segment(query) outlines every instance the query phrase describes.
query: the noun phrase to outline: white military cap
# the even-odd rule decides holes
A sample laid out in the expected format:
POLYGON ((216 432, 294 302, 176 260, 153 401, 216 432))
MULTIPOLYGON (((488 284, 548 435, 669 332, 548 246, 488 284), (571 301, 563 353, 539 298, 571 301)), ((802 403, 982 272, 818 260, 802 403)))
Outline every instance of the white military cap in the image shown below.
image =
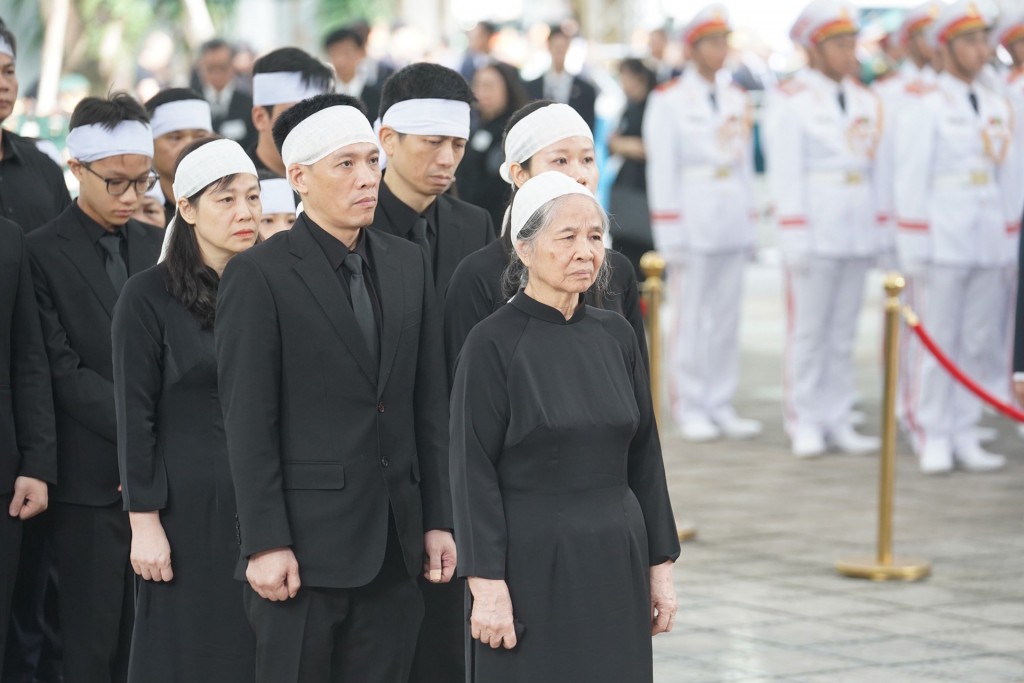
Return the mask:
POLYGON ((859 30, 857 22, 857 10, 853 5, 842 0, 814 0, 803 10, 790 31, 790 38, 795 42, 808 48, 818 44, 827 39, 843 35, 857 34, 859 30))
POLYGON ((908 10, 905 14, 899 30, 899 39, 902 44, 906 44, 914 36, 924 30, 933 23, 939 14, 943 4, 937 0, 930 0, 923 4, 908 10))
POLYGON ((723 5, 717 3, 708 6, 698 12, 683 29, 683 39, 685 43, 692 45, 701 39, 709 36, 725 34, 731 32, 728 12, 723 5))
POLYGON ((935 20, 928 28, 929 39, 933 46, 938 47, 945 45, 952 39, 960 35, 975 31, 988 29, 991 23, 974 0, 958 0, 952 4, 942 6, 938 15, 935 20))
POLYGON ((1006 13, 1001 16, 995 29, 992 37, 994 45, 1001 45, 1006 48, 1018 40, 1024 39, 1024 12, 1017 12, 1015 13, 1006 13))

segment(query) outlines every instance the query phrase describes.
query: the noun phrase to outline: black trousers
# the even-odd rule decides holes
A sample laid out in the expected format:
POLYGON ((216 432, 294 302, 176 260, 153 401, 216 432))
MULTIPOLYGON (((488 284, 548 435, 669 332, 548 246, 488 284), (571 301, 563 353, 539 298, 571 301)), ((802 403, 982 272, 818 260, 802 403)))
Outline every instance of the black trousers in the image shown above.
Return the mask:
POLYGON ((49 510, 22 524, 21 553, 11 609, 11 619, 8 629, 1 679, 4 683, 58 683, 61 679, 61 649, 58 618, 58 589, 55 552, 53 536, 53 513, 49 510))
POLYGON ((280 602, 272 602, 259 597, 248 584, 243 588, 246 613, 256 634, 257 644, 256 683, 404 683, 408 680, 419 627, 423 616, 423 603, 415 578, 406 575, 396 537, 392 531, 382 571, 370 584, 357 588, 322 588, 301 586, 295 598, 280 602))
POLYGON ((417 643, 409 683, 462 683, 465 679, 466 622, 465 611, 465 579, 454 578, 447 584, 432 584, 420 575, 418 579, 422 593, 425 611, 417 643))
POLYGON ((9 516, 8 511, 12 498, 12 494, 0 495, 0 663, 4 658, 5 647, 12 611, 12 601, 15 583, 17 577, 22 533, 22 522, 18 519, 9 516))
POLYGON ((63 641, 64 683, 124 683, 127 679, 127 667, 134 616, 134 575, 129 562, 131 534, 128 516, 119 503, 108 507, 95 507, 58 503, 53 506, 55 539, 60 586, 59 612, 63 641))

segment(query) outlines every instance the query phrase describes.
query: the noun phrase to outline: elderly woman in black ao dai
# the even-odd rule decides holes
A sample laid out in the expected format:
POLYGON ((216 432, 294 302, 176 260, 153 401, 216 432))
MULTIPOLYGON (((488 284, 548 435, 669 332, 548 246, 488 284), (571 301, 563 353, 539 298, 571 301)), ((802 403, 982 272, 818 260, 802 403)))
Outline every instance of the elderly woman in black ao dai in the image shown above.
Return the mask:
POLYGON ((479 682, 650 681, 653 677, 651 635, 671 629, 676 606, 671 570, 679 549, 645 367, 634 331, 620 315, 585 305, 582 295, 605 275, 603 236, 608 219, 588 190, 563 174, 547 171, 524 183, 511 206, 511 232, 516 254, 509 272, 523 286, 510 302, 471 330, 457 364, 451 403, 451 468, 459 574, 468 577, 472 599, 469 678, 479 682))

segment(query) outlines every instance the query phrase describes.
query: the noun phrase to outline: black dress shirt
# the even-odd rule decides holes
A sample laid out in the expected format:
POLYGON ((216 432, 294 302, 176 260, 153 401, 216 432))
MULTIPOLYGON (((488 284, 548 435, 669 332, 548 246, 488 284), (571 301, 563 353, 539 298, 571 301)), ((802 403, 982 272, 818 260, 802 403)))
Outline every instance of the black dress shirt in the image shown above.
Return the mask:
MULTIPOLYGON (((101 264, 106 262, 106 251, 100 244, 99 239, 110 233, 103 227, 96 222, 81 209, 76 200, 73 204, 73 210, 84 229, 94 247, 101 264)), ((123 230, 118 230, 113 233, 120 237, 120 252, 125 264, 126 268, 130 268, 129 261, 129 254, 127 242, 127 235, 123 230)))
POLYGON ((350 250, 339 240, 318 225, 303 212, 299 219, 307 223, 315 240, 323 251, 351 306, 351 296, 350 275, 343 265, 347 256, 353 251, 361 257, 363 264, 363 273, 372 305, 379 340, 382 333, 382 313, 372 256, 365 235, 365 230, 361 230, 354 250, 350 250))
POLYGON ((4 130, 0 141, 4 157, 0 161, 0 215, 19 224, 25 232, 30 232, 57 217, 71 202, 62 171, 56 163, 37 148, 32 141, 4 130))
POLYGON ((418 213, 406 204, 391 191, 386 182, 381 182, 379 188, 379 195, 378 199, 381 207, 390 223, 404 233, 411 231, 413 225, 421 217, 426 218, 428 225, 427 239, 430 245, 430 256, 429 260, 434 271, 437 271, 438 242, 439 230, 438 203, 435 199, 423 213, 418 213))

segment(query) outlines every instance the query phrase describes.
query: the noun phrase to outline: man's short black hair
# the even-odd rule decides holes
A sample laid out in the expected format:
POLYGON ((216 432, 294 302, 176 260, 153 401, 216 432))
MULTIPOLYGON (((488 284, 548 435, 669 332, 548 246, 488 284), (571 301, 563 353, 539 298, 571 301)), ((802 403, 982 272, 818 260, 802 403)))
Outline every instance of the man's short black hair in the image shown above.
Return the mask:
POLYGON ((498 33, 499 28, 497 24, 493 22, 484 20, 477 23, 475 27, 481 30, 491 37, 498 33))
POLYGON ((192 100, 204 100, 201 94, 190 88, 168 88, 161 91, 145 102, 145 108, 150 117, 157 107, 170 102, 192 100))
POLYGON ((475 100, 472 91, 465 79, 456 71, 437 64, 422 62, 404 67, 390 76, 383 85, 379 115, 383 116, 391 106, 400 102, 415 99, 442 99, 460 101, 471 105, 475 100))
POLYGON ((273 51, 257 59, 253 65, 253 74, 287 72, 297 72, 301 74, 303 83, 307 86, 329 90, 333 87, 333 75, 331 69, 301 49, 290 47, 285 47, 273 51))
POLYGON ((356 108, 366 117, 366 108, 359 99, 347 95, 332 93, 324 93, 301 101, 282 113, 274 125, 272 132, 274 143, 280 153, 285 140, 289 133, 300 123, 307 118, 324 109, 335 106, 351 106, 356 108))
POLYGON ((17 42, 13 33, 9 30, 4 21, 0 18, 0 38, 9 44, 13 52, 17 55, 17 42))
POLYGON ((207 53, 223 49, 228 49, 233 58, 236 52, 234 45, 225 40, 220 38, 215 38, 205 42, 200 46, 199 51, 200 56, 207 54, 207 53))
POLYGON ((359 49, 365 48, 366 40, 363 33, 350 26, 343 26, 330 32, 324 37, 323 44, 324 49, 328 51, 334 44, 350 41, 359 49))
POLYGON ((563 29, 561 25, 554 24, 549 27, 549 34, 548 38, 549 42, 552 38, 560 37, 571 38, 567 32, 563 29))
POLYGON ((130 94, 123 92, 112 93, 109 98, 87 97, 81 100, 72 113, 69 124, 69 131, 81 126, 98 124, 109 130, 113 130, 120 123, 126 121, 138 121, 144 123, 149 123, 149 116, 141 104, 130 94))

